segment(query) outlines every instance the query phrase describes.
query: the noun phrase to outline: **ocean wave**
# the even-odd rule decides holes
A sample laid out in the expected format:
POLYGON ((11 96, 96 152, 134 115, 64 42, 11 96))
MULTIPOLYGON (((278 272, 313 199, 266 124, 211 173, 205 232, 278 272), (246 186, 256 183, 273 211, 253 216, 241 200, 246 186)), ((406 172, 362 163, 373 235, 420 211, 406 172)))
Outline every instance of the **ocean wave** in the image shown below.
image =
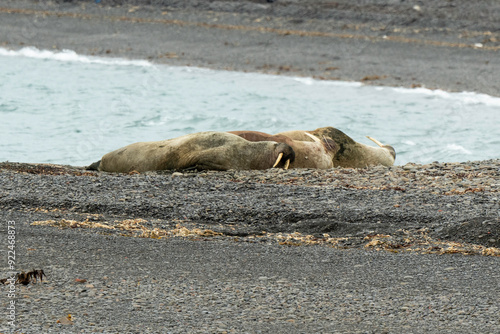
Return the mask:
POLYGON ((78 54, 74 51, 65 49, 61 51, 40 50, 34 47, 25 47, 18 50, 11 50, 3 48, 0 48, 0 56, 19 56, 31 58, 53 60, 65 62, 77 62, 91 64, 116 65, 123 66, 131 66, 150 67, 154 64, 144 60, 132 60, 121 58, 108 58, 93 56, 86 56, 78 54))
MULTIPOLYGON (((448 100, 469 105, 485 105, 489 106, 500 107, 500 98, 486 94, 466 91, 460 92, 448 92, 440 89, 416 88, 395 87, 375 86, 370 86, 376 91, 381 91, 389 89, 397 93, 406 94, 413 94, 424 95, 448 100)), ((310 77, 292 77, 293 80, 308 86, 320 84, 323 85, 330 85, 344 87, 358 87, 362 88, 367 86, 361 82, 339 81, 320 80, 310 77)))
POLYGON ((363 83, 359 82, 352 81, 328 80, 321 80, 310 77, 290 77, 295 81, 301 83, 308 86, 316 84, 329 85, 347 87, 359 87, 363 86, 363 83))
POLYGON ((480 104, 484 105, 500 107, 500 98, 496 97, 486 94, 464 91, 465 92, 449 92, 438 89, 433 90, 425 88, 413 88, 393 87, 392 90, 398 93, 409 94, 417 94, 430 96, 444 99, 451 100, 469 105, 476 105, 480 104))
POLYGON ((446 147, 448 150, 465 154, 469 155, 473 153, 469 150, 460 145, 452 143, 453 144, 448 144, 446 147))

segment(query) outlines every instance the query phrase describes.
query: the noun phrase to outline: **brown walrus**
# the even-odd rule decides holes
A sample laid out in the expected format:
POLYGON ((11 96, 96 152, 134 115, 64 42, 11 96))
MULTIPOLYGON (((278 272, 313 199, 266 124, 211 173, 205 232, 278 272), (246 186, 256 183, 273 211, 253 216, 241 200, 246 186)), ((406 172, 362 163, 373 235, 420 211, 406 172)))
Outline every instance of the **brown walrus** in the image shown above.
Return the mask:
POLYGON ((253 142, 262 141, 272 141, 285 143, 292 147, 295 153, 295 160, 290 164, 289 168, 308 168, 327 169, 333 167, 333 157, 338 150, 338 147, 332 139, 325 138, 321 140, 310 134, 304 132, 308 139, 313 141, 294 140, 284 135, 273 135, 256 131, 230 131, 229 133, 235 134, 245 139, 253 142))
POLYGON ((338 148, 332 159, 333 166, 356 168, 360 168, 378 165, 391 166, 395 163, 396 153, 393 146, 385 145, 375 139, 367 137, 376 143, 379 147, 373 147, 357 142, 338 129, 331 127, 324 127, 311 131, 301 131, 297 130, 278 133, 279 136, 285 136, 294 140, 305 141, 313 141, 306 133, 307 132, 319 138, 328 138, 334 141, 338 148))
POLYGON ((162 141, 144 142, 135 143, 105 154, 99 162, 92 164, 87 168, 110 172, 127 172, 136 171, 141 172, 159 170, 178 170, 190 168, 195 168, 199 170, 260 169, 266 169, 274 167, 284 167, 294 160, 295 153, 288 144, 268 141, 260 142, 250 142, 236 135, 224 132, 200 132, 162 141))

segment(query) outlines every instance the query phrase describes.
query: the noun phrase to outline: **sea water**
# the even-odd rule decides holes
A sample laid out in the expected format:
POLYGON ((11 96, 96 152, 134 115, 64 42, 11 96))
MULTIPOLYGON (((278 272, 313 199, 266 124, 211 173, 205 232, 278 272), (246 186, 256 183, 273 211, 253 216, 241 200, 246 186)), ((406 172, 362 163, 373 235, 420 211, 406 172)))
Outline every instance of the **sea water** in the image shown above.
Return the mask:
POLYGON ((255 130, 271 133, 295 129, 310 130, 330 125, 341 130, 358 142, 375 145, 364 136, 368 135, 394 147, 397 152, 396 164, 462 161, 500 158, 500 98, 469 92, 456 93, 420 88, 414 89, 368 86, 356 82, 324 81, 307 78, 211 70, 198 68, 158 65, 147 61, 83 56, 70 51, 55 52, 26 48, 15 51, 0 48, 0 161, 42 162, 85 166, 97 160, 104 154, 133 142, 161 140, 201 131, 255 130))

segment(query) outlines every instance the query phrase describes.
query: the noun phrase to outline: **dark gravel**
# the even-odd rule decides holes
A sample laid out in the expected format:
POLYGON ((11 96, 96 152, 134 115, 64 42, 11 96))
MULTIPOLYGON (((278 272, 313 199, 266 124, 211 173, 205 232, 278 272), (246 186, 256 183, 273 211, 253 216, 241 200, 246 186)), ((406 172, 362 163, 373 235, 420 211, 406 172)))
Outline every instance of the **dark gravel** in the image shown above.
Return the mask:
MULTIPOLYGON (((6 251, 6 220, 16 220, 16 270, 44 269, 48 276, 47 282, 18 287, 16 324, 19 333, 164 333, 285 332, 372 333, 444 333, 496 333, 500 325, 498 302, 499 256, 499 160, 456 164, 409 165, 389 168, 313 170, 290 170, 124 174, 96 173, 73 167, 4 163, 0 165, 0 213, 2 224, 2 250, 6 251), (477 174, 469 188, 450 188, 448 182, 464 171, 477 174), (426 173, 441 174, 432 181, 416 176, 426 173), (58 324, 70 313, 72 325, 58 324)), ((5 319, 0 319, 0 328, 8 329, 5 319)), ((6 263, 1 263, 2 273, 7 271, 6 263)))
POLYGON ((424 231, 431 238, 478 244, 487 247, 500 247, 499 221, 500 217, 500 164, 498 160, 467 163, 419 165, 413 164, 391 167, 377 167, 365 169, 293 170, 206 172, 148 172, 144 174, 117 174, 92 172, 72 167, 3 163, 2 183, 4 191, 0 199, 0 204, 10 208, 57 210, 54 218, 81 217, 87 214, 97 214, 100 222, 114 218, 148 218, 153 227, 172 227, 181 221, 191 227, 204 227, 227 235, 240 236, 256 235, 262 232, 305 233, 319 237, 326 233, 333 237, 365 237, 372 234, 393 234, 402 230, 416 234, 424 231))

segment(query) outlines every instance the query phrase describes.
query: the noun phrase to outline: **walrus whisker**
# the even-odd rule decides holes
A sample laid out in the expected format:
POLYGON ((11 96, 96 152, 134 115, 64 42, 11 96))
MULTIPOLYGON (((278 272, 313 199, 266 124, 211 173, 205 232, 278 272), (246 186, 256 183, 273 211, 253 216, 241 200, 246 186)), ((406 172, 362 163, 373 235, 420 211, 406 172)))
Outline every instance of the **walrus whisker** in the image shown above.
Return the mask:
POLYGON ((386 146, 383 144, 379 141, 369 136, 366 136, 366 137, 376 143, 378 146, 382 147, 386 146))
POLYGON ((277 166, 281 160, 283 156, 283 155, 282 151, 281 154, 280 152, 276 161, 272 167, 273 168, 277 166))
POLYGON ((326 148, 331 151, 333 151, 335 149, 335 145, 333 145, 330 143, 334 142, 330 139, 323 135, 322 138, 323 136, 323 143, 326 148))
POLYGON ((287 170, 290 164, 290 159, 287 159, 285 163, 284 169, 287 170))

